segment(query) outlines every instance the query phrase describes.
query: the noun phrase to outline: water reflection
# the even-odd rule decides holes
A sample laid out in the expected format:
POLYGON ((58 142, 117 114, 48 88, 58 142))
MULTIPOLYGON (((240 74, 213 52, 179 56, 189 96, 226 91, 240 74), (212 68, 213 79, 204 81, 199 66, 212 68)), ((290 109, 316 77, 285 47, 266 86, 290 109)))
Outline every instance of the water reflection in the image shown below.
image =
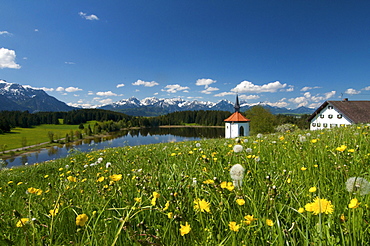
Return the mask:
POLYGON ((224 129, 222 128, 183 127, 177 127, 175 128, 152 128, 134 129, 119 131, 103 137, 96 137, 80 140, 73 143, 69 143, 44 149, 38 151, 7 159, 0 165, 8 167, 24 165, 28 165, 49 160, 66 157, 71 149, 77 149, 82 152, 107 148, 108 147, 116 147, 142 145, 158 143, 173 142, 195 140, 206 138, 224 138, 224 129))

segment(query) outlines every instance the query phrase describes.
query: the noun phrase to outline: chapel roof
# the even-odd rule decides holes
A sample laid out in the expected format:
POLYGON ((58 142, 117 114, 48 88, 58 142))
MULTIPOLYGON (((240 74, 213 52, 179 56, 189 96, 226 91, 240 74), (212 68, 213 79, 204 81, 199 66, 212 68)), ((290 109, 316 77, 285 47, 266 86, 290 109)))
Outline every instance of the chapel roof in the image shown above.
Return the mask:
POLYGON ((226 122, 249 122, 250 120, 245 117, 239 112, 236 112, 231 115, 231 116, 224 120, 226 122))

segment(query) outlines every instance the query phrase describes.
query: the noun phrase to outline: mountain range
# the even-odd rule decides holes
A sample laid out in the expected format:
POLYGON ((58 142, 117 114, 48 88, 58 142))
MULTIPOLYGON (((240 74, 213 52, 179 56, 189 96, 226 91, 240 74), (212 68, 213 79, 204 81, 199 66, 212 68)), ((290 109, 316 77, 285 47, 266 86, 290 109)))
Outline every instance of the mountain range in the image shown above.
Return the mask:
MULTIPOLYGON (((132 96, 131 98, 118 101, 111 104, 100 107, 98 108, 126 113, 127 114, 137 116, 154 116, 161 115, 177 111, 198 110, 220 110, 233 112, 235 103, 227 100, 221 100, 216 103, 195 100, 193 101, 188 101, 181 98, 163 99, 159 99, 155 97, 151 97, 140 100, 132 96)), ((255 104, 249 104, 246 102, 240 101, 240 111, 243 112, 256 105, 261 105, 273 114, 312 114, 315 109, 305 107, 301 107, 294 109, 290 109, 278 107, 274 107, 262 102, 255 104)))
MULTIPOLYGON (((155 116, 162 115, 177 111, 198 110, 211 110, 234 111, 234 102, 226 100, 221 100, 216 103, 212 102, 198 101, 199 100, 188 101, 181 98, 161 99, 154 97, 150 97, 140 100, 134 97, 127 99, 123 99, 108 105, 97 107, 100 109, 110 110, 124 113, 135 116, 155 116)), ((40 111, 69 111, 77 108, 72 107, 61 101, 49 95, 43 90, 20 85, 15 83, 9 83, 4 80, 0 80, 0 111, 9 110, 28 111, 32 113, 40 111)), ((300 107, 296 109, 290 109, 271 106, 265 103, 251 104, 241 101, 240 103, 241 109, 241 113, 256 105, 260 105, 267 109, 274 114, 312 114, 314 109, 304 107, 300 107)))
POLYGON ((14 83, 9 83, 4 80, 0 80, 0 111, 8 110, 11 111, 28 111, 32 113, 40 111, 67 111, 75 109, 69 106, 65 103, 60 101, 53 97, 47 94, 44 90, 34 89, 29 87, 25 87, 21 85, 14 83))

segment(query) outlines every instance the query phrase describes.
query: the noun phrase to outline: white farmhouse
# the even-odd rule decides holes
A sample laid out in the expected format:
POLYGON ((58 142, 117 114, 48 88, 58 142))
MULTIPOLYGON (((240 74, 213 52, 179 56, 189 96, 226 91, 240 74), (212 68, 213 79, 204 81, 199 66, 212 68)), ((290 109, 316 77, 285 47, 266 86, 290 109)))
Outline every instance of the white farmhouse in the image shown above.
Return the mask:
POLYGON ((225 138, 234 138, 242 136, 249 136, 249 124, 250 120, 245 117, 239 112, 240 110, 240 106, 238 96, 236 98, 236 102, 234 107, 235 111, 231 116, 224 120, 225 122, 225 138))
POLYGON ((342 126, 360 123, 370 123, 370 101, 349 101, 347 98, 341 101, 327 101, 322 104, 308 119, 310 122, 310 130, 317 130, 342 126))

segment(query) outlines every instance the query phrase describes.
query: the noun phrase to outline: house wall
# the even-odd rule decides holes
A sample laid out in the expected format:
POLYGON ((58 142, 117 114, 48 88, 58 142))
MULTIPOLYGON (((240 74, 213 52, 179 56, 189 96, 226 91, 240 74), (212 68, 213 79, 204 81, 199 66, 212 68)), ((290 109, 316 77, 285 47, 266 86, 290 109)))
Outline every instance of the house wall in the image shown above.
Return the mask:
POLYGON ((239 137, 239 130, 242 125, 244 129, 243 133, 243 136, 249 136, 249 122, 226 122, 225 125, 225 138, 234 138, 239 137))
POLYGON ((326 129, 330 128, 343 126, 352 124, 351 120, 350 120, 343 114, 336 109, 331 105, 329 104, 317 115, 311 120, 310 126, 310 130, 315 130, 326 129))

